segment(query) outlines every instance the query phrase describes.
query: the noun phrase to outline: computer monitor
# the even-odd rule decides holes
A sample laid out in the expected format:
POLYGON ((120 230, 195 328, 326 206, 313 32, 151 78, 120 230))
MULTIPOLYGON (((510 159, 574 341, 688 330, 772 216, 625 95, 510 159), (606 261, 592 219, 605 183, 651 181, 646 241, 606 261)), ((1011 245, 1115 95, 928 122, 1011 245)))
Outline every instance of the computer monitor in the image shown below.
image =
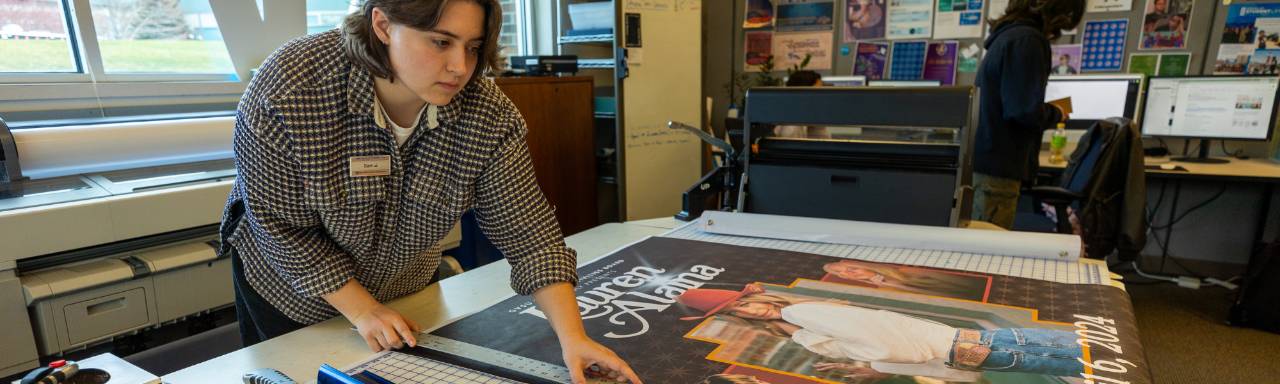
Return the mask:
POLYGON ((1068 97, 1072 100, 1072 111, 1066 124, 1066 129, 1087 129, 1097 121, 1112 117, 1123 117, 1134 119, 1138 104, 1143 76, 1135 75, 1071 76, 1051 76, 1048 83, 1045 94, 1045 102, 1068 97))
POLYGON ((1198 156, 1191 158, 1175 158, 1180 161, 1211 162, 1227 162, 1222 159, 1213 159, 1208 157, 1210 139, 1252 140, 1259 141, 1269 140, 1276 121, 1276 109, 1277 95, 1280 90, 1280 79, 1273 75, 1260 76, 1153 77, 1148 80, 1143 111, 1142 132, 1144 136, 1202 139, 1198 156))
POLYGON ((859 76, 831 76, 822 78, 822 82, 824 86, 851 87, 865 86, 867 80, 865 76, 857 75, 859 76))
POLYGON ((869 80, 867 85, 873 87, 934 87, 941 86, 941 81, 937 80, 869 80))

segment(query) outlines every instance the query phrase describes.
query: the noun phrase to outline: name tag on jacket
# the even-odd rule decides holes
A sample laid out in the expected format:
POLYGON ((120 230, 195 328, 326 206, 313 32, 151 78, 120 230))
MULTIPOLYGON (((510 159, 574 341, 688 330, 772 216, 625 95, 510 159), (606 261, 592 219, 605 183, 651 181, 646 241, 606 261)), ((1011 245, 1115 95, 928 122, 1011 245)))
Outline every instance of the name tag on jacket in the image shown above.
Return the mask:
POLYGON ((390 159, 390 155, 378 155, 374 156, 358 156, 349 158, 350 176, 355 177, 384 176, 390 175, 391 170, 390 159))

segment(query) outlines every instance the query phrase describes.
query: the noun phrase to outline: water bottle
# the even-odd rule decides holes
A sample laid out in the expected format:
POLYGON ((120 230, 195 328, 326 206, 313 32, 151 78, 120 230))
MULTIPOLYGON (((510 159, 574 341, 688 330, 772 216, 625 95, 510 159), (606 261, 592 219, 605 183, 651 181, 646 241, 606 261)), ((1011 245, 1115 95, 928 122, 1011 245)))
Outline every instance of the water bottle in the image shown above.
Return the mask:
POLYGON ((1059 122, 1054 132, 1053 132, 1050 144, 1050 155, 1049 162, 1056 164, 1066 162, 1063 154, 1067 139, 1065 129, 1065 123, 1059 122))

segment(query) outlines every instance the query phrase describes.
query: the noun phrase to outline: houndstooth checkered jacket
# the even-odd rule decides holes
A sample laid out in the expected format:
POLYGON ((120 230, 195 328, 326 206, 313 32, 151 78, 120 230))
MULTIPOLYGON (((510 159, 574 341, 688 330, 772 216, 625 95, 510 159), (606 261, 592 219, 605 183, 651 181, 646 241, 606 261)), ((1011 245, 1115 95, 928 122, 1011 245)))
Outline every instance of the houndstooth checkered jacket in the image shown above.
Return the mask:
POLYGON ((438 243, 465 210, 475 207, 481 228, 512 265, 511 286, 522 295, 556 282, 576 283, 575 253, 566 246, 550 206, 538 188, 524 136, 527 127, 518 111, 490 79, 475 79, 447 105, 439 107, 439 126, 432 129, 422 122, 399 150, 391 133, 377 126, 372 115, 373 93, 372 76, 343 56, 337 30, 295 39, 274 52, 261 67, 239 103, 233 141, 238 176, 229 197, 223 223, 232 223, 233 206, 243 203, 243 215, 234 228, 224 228, 228 242, 242 258, 246 280, 261 296, 292 319, 308 325, 340 314, 319 296, 335 291, 354 277, 379 301, 387 301, 425 288, 442 260, 438 243), (391 156, 390 176, 351 177, 349 170, 351 156, 391 156))

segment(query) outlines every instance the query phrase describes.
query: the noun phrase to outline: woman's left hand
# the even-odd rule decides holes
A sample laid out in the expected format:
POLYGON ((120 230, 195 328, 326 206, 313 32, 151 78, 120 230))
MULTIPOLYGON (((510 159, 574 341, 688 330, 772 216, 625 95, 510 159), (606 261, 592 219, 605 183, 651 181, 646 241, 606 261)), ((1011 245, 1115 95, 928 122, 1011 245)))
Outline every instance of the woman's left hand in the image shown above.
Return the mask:
POLYGON ((591 372, 592 378, 605 378, 614 380, 618 382, 629 382, 635 384, 642 384, 637 376, 627 364, 611 350, 583 335, 560 343, 564 354, 563 358, 568 369, 574 384, 586 384, 587 370, 594 366, 600 370, 591 372))

